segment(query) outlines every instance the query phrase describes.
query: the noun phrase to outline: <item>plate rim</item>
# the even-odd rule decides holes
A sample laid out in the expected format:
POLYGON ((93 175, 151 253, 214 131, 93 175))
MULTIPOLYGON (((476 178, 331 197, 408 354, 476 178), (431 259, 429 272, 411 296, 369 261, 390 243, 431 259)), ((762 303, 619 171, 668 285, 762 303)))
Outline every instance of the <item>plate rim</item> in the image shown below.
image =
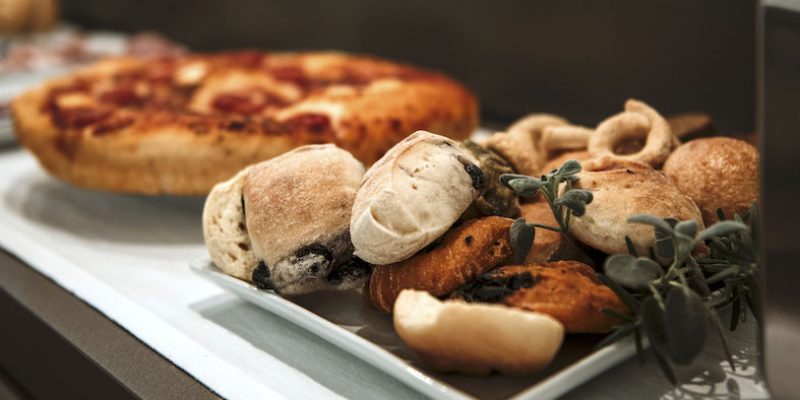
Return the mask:
MULTIPOLYGON (((190 271, 216 284, 226 290, 310 332, 409 386, 424 395, 436 398, 462 399, 476 399, 475 397, 451 385, 436 379, 374 343, 353 333, 330 321, 272 292, 258 289, 252 284, 228 275, 218 269, 209 257, 203 257, 189 262, 190 271)), ((634 355, 636 350, 633 338, 629 337, 596 350, 559 371, 511 396, 507 400, 555 399, 634 355)))

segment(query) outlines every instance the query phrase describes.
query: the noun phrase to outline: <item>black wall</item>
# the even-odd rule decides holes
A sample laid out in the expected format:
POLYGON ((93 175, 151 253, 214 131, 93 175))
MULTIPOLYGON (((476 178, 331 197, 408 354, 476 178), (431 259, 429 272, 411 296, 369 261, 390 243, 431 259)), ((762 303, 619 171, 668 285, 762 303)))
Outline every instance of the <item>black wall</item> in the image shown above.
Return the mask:
POLYGON ((446 0, 371 1, 367 0, 320 1, 262 0, 64 0, 64 16, 86 26, 132 31, 146 29, 159 31, 200 51, 244 47, 283 50, 306 49, 339 49, 376 54, 446 71, 468 84, 480 95, 484 119, 503 122, 533 111, 551 111, 585 124, 593 124, 620 109, 625 98, 636 97, 649 102, 665 114, 683 111, 707 111, 714 116, 723 133, 749 132, 754 129, 755 95, 755 0, 629 0, 499 1, 487 2, 446 0))

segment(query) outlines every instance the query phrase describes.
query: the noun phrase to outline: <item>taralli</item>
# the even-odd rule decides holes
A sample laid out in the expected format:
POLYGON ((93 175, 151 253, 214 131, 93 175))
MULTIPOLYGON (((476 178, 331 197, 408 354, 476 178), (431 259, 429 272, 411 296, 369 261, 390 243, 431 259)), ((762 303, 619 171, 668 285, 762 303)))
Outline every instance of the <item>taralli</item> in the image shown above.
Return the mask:
POLYGON ((593 134, 595 130, 577 125, 560 125, 558 126, 549 126, 544 129, 542 140, 542 148, 549 153, 557 151, 577 150, 586 149, 589 139, 593 134))
POLYGON ((656 167, 662 165, 669 155, 672 149, 677 145, 677 141, 673 135, 670 126, 659 113, 641 101, 630 99, 625 103, 625 111, 611 117, 600 123, 588 143, 588 151, 594 157, 611 156, 619 160, 640 162, 656 167), (614 151, 628 141, 633 141, 645 139, 643 147, 638 151, 627 154, 614 151))
POLYGON ((542 313, 521 310, 500 305, 488 304, 470 304, 459 301, 440 301, 426 292, 405 289, 399 296, 394 309, 394 326, 401 339, 435 369, 445 372, 460 372, 476 375, 487 375, 494 371, 509 375, 521 375, 535 373, 549 364, 561 346, 564 336, 564 327, 555 319, 542 313))
POLYGON ((547 160, 547 153, 541 146, 542 138, 545 128, 552 126, 561 126, 568 125, 568 121, 560 117, 549 114, 532 114, 509 126, 507 132, 494 133, 485 143, 486 147, 497 152, 512 164, 518 173, 528 175, 535 175, 547 160))

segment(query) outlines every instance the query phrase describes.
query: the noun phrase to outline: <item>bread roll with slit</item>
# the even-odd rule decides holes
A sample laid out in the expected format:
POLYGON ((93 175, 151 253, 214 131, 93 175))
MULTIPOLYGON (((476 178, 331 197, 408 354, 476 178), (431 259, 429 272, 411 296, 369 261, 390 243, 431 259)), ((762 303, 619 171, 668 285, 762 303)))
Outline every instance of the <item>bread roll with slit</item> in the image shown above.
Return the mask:
POLYGON ((452 226, 475 199, 481 195, 485 186, 484 175, 476 159, 458 143, 445 137, 424 131, 418 131, 391 149, 367 171, 362 184, 355 197, 350 225, 350 232, 357 256, 370 263, 380 265, 391 264, 408 258, 438 238, 452 226))
POLYGON ((521 375, 532 374, 547 366, 553 359, 562 344, 564 333, 563 326, 556 320, 544 314, 516 309, 500 305, 480 304, 470 304, 459 301, 440 301, 424 291, 405 290, 399 296, 394 309, 394 326, 401 339, 435 369, 444 372, 458 372, 475 375, 489 375, 493 370, 508 375, 521 375))

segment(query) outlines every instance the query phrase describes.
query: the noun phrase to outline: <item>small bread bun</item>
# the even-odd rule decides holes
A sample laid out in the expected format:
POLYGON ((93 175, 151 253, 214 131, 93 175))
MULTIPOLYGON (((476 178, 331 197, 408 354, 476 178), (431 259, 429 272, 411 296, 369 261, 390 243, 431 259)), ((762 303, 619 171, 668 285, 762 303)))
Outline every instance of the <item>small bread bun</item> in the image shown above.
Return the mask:
POLYGON ((452 226, 475 199, 481 195, 485 187, 485 177, 475 158, 458 143, 445 137, 424 131, 418 131, 391 149, 376 163, 367 172, 353 204, 350 231, 356 255, 369 263, 380 265, 391 264, 408 258, 438 238, 452 226))
POLYGON ((609 288, 600 282, 596 272, 588 265, 575 261, 559 261, 554 262, 507 266, 500 267, 487 273, 477 280, 459 289, 454 296, 472 302, 484 302, 499 303, 526 310, 544 313, 553 317, 563 324, 568 333, 606 333, 621 321, 606 314, 603 310, 608 309, 624 315, 629 313, 628 309, 617 295, 609 288))
POLYGON ((729 218, 735 213, 742 213, 748 210, 758 198, 758 171, 759 157, 757 148, 743 141, 725 137, 713 137, 690 141, 677 148, 667 160, 663 168, 664 173, 672 180, 680 191, 693 199, 701 211, 704 221, 708 226, 719 220, 715 210, 721 209, 729 218))
POLYGON ((510 228, 513 221, 507 218, 493 216, 467 221, 448 232, 440 244, 429 250, 424 250, 410 258, 395 264, 376 266, 370 279, 367 291, 371 302, 375 307, 385 312, 391 312, 398 294, 405 289, 417 289, 427 291, 437 296, 447 295, 460 286, 496 266, 513 254, 510 242, 510 228))
MULTIPOLYGON (((525 259, 525 263, 533 263, 549 261, 553 255, 557 253, 562 244, 562 235, 558 232, 542 228, 536 228, 533 245, 525 259)), ((552 211, 546 201, 541 200, 533 203, 523 204, 521 207, 521 218, 525 219, 526 223, 534 223, 556 227, 558 226, 552 211)))
POLYGON ((576 239, 589 246, 608 254, 627 253, 625 235, 629 236, 639 254, 648 254, 649 248, 655 245, 653 228, 647 225, 628 223, 628 217, 637 214, 648 214, 663 218, 671 217, 680 220, 696 220, 699 229, 703 229, 703 221, 699 209, 691 199, 682 193, 678 189, 667 176, 645 164, 631 161, 617 160, 610 157, 604 157, 584 163, 584 170, 577 174, 579 178, 574 187, 588 190, 592 192, 594 199, 591 204, 587 205, 585 215, 578 217, 573 215, 569 229, 576 239))
POLYGON ((298 148, 280 156, 245 169, 228 181, 216 185, 207 199, 203 214, 203 232, 209 253, 216 266, 229 275, 254 283, 261 289, 272 289, 281 294, 288 295, 304 293, 324 288, 346 289, 361 286, 368 276, 370 266, 352 256, 353 248, 349 238, 349 219, 353 200, 364 171, 363 166, 348 153, 333 145, 311 145, 298 148))
POLYGON ((394 309, 394 326, 401 339, 435 369, 445 372, 458 372, 476 375, 489 375, 493 370, 508 375, 522 375, 535 373, 549 364, 560 348, 564 335, 564 329, 558 321, 544 314, 519 310, 500 305, 480 304, 469 304, 459 301, 440 301, 424 291, 404 290, 399 296, 394 309))
POLYGON ((364 166, 349 153, 331 144, 304 146, 252 167, 243 188, 248 233, 252 241, 254 254, 266 263, 273 286, 282 294, 296 294, 318 289, 317 285, 337 267, 352 258, 353 250, 349 235, 350 213, 355 195, 364 173, 364 166))
POLYGON ((203 212, 203 230, 205 242, 210 256, 215 265, 227 274, 246 281, 251 281, 252 273, 260 261, 252 251, 252 245, 246 226, 242 193, 244 184, 251 168, 247 167, 229 180, 216 185, 207 197, 203 212))

